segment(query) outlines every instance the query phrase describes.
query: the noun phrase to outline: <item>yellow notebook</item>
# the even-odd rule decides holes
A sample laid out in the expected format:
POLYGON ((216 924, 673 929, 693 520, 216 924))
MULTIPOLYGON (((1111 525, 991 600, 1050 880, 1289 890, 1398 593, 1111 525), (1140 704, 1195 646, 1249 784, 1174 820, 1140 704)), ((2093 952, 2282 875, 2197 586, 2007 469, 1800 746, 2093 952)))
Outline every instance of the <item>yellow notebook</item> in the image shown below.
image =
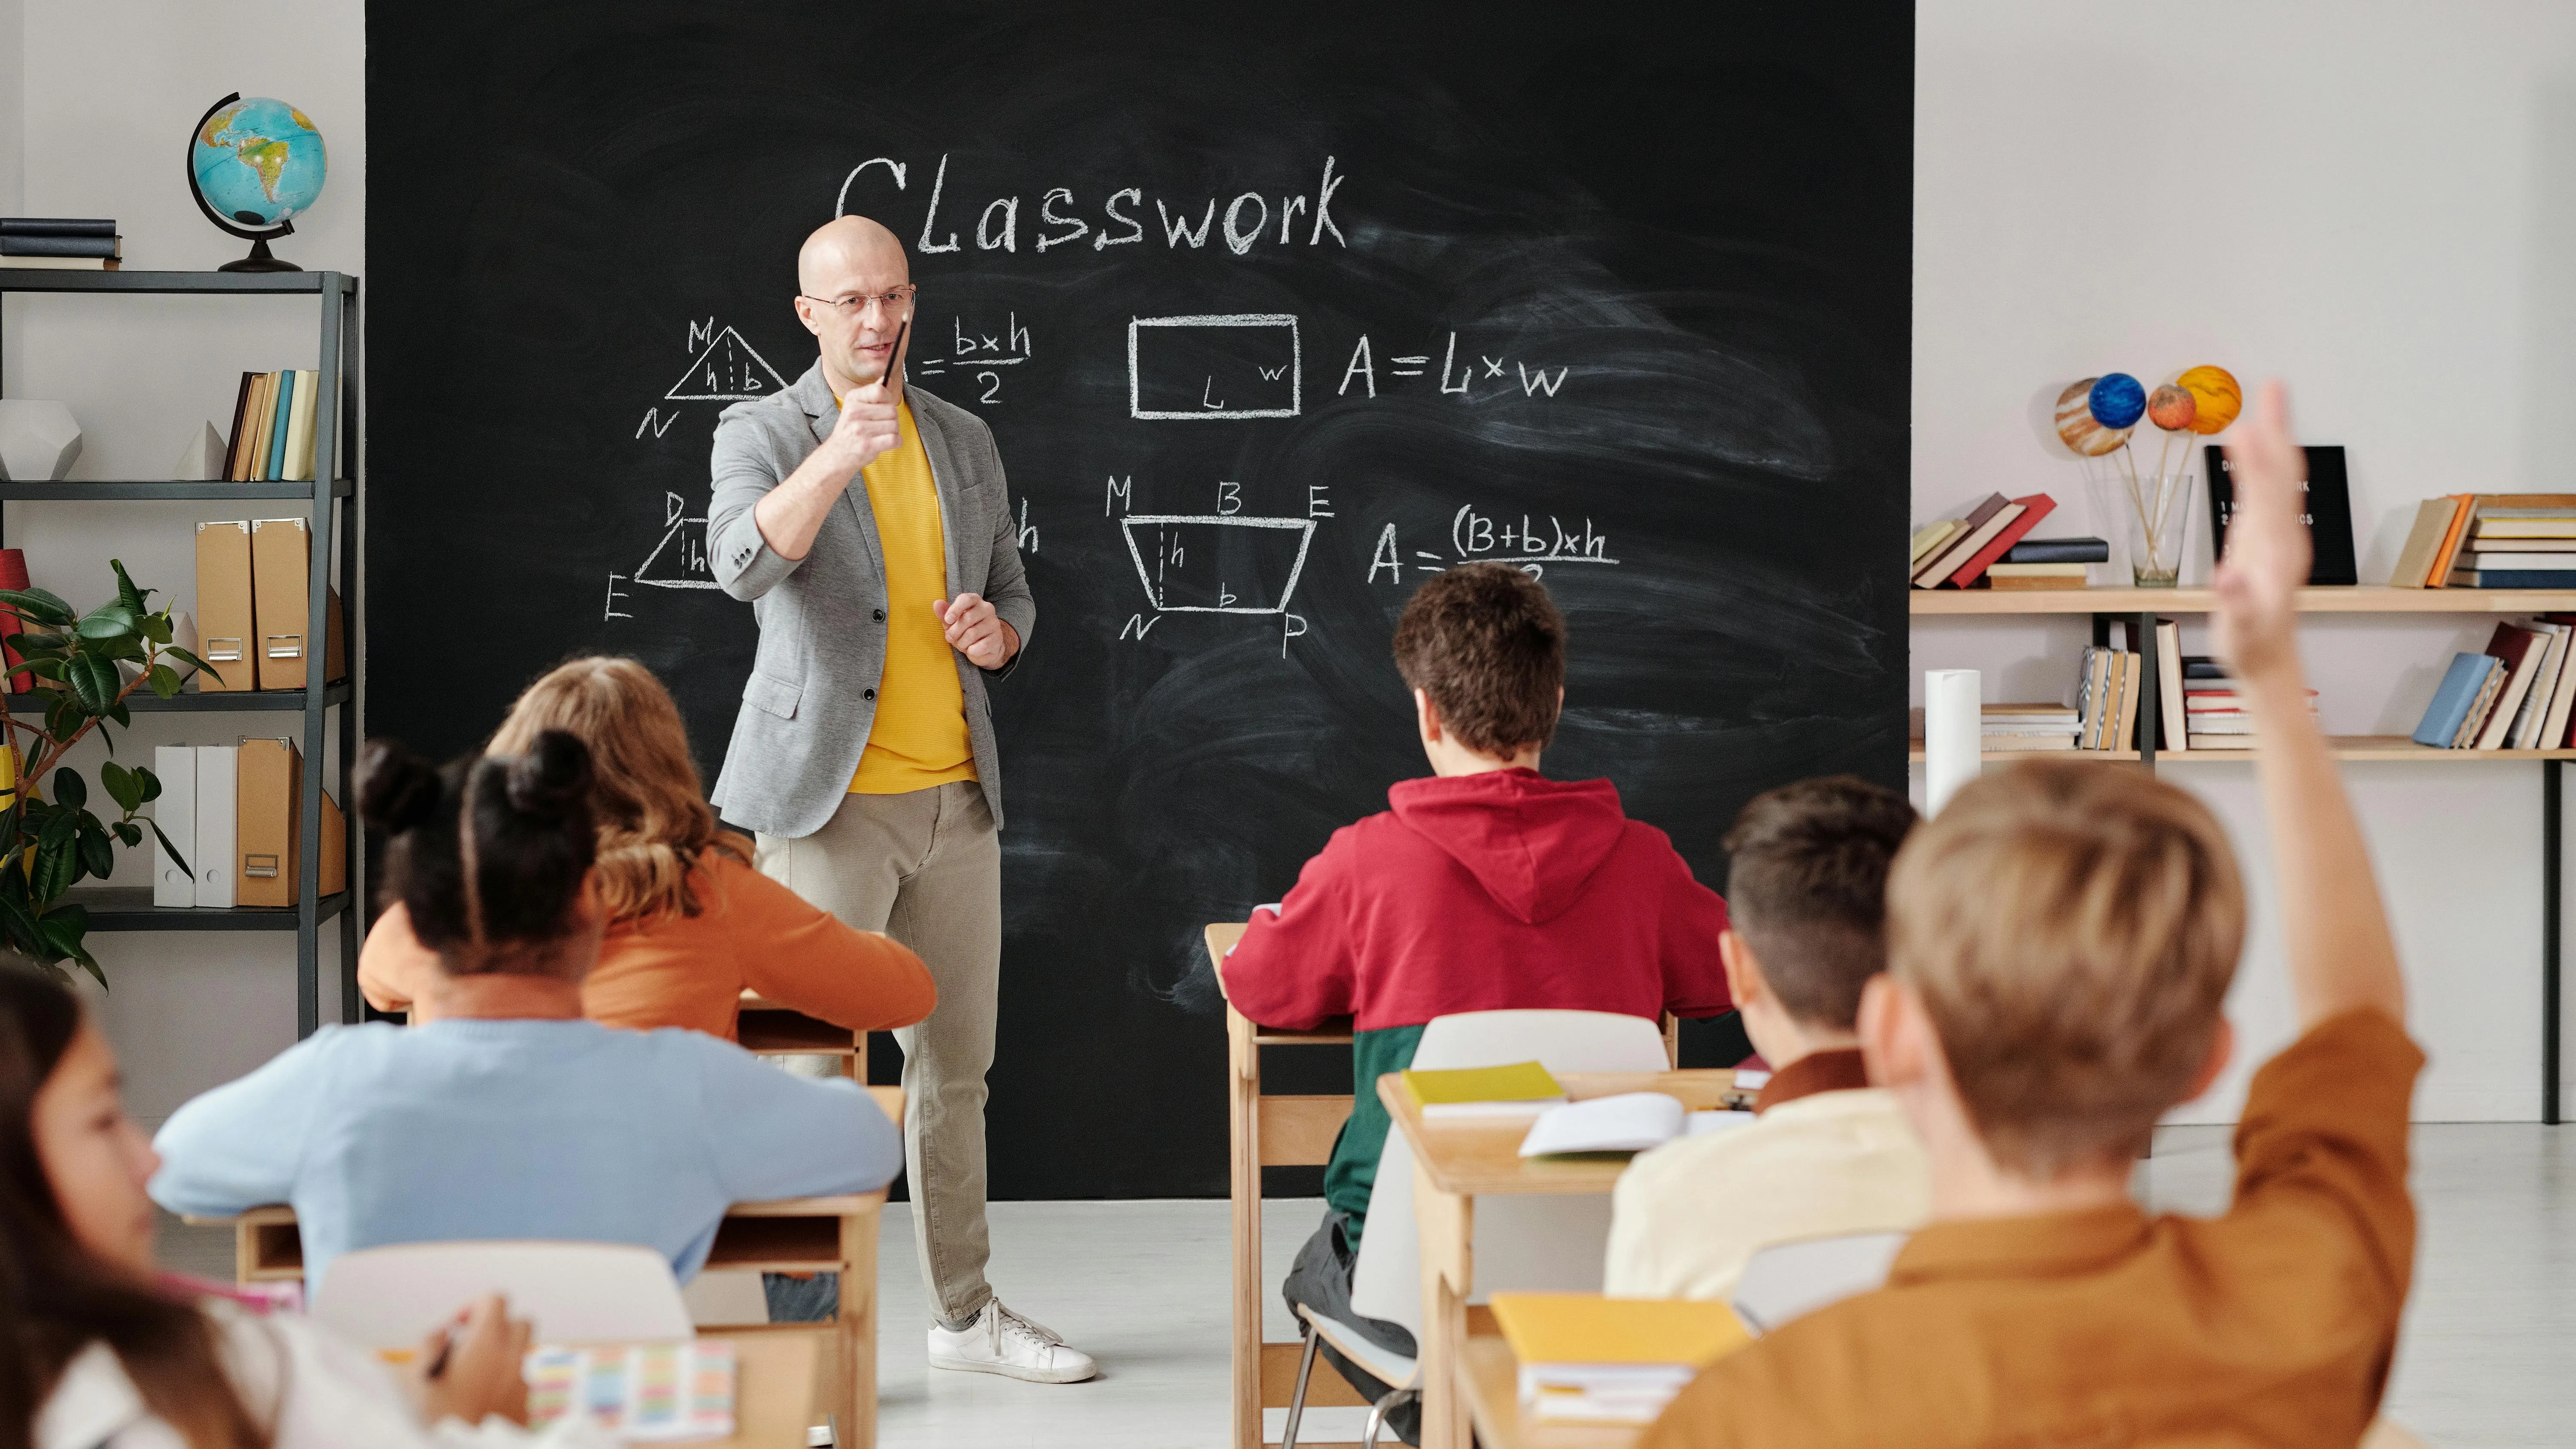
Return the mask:
POLYGON ((1538 1061, 1531 1061, 1486 1068, 1404 1071, 1405 1084, 1426 1118, 1456 1116, 1525 1114, 1565 1100, 1565 1091, 1538 1061))
POLYGON ((1494 1293, 1490 1299, 1494 1316, 1524 1369, 1549 1365, 1676 1365, 1696 1369, 1749 1342, 1752 1337, 1727 1304, 1713 1301, 1610 1298, 1596 1294, 1552 1293, 1494 1293))

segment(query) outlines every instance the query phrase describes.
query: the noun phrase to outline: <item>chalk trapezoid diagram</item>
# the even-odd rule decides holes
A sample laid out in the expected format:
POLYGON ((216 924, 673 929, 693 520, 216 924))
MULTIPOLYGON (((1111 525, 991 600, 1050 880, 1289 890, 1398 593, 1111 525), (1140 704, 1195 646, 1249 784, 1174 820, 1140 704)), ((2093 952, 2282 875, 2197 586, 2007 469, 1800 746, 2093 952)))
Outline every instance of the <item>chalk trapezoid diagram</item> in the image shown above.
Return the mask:
POLYGON ((1127 515, 1120 520, 1124 540, 1149 603, 1156 613, 1205 613, 1276 616, 1287 614, 1316 527, 1313 519, 1217 515, 1127 515), (1232 592, 1237 587, 1276 595, 1259 601, 1232 592), (1222 571, 1228 565, 1244 571, 1229 581, 1222 571), (1194 533, 1200 562, 1191 562, 1194 533), (1248 545, 1229 556, 1228 543, 1248 545))
POLYGON ((788 383, 730 326, 723 327, 693 361, 689 369, 665 394, 666 401, 733 401, 752 400, 786 390, 788 383))
POLYGON ((683 516, 685 504, 680 495, 666 492, 666 531, 654 549, 632 575, 630 582, 659 588, 710 589, 721 587, 712 575, 707 546, 707 518, 683 516))

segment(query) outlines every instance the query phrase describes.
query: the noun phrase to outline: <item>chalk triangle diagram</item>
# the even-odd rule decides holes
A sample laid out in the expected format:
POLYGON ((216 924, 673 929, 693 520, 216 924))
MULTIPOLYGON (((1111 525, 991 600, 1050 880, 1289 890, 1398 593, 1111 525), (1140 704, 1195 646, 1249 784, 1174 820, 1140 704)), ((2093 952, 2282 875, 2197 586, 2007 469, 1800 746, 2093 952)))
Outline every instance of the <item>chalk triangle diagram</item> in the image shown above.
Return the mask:
POLYGON ((661 588, 718 589, 719 585, 712 574, 707 547, 707 519, 683 517, 685 502, 679 494, 666 492, 666 531, 650 555, 638 567, 630 582, 661 588))
POLYGON ((688 371, 665 393, 666 400, 683 401, 707 400, 726 401, 752 400, 785 390, 789 384, 729 325, 721 330, 692 362, 688 371))

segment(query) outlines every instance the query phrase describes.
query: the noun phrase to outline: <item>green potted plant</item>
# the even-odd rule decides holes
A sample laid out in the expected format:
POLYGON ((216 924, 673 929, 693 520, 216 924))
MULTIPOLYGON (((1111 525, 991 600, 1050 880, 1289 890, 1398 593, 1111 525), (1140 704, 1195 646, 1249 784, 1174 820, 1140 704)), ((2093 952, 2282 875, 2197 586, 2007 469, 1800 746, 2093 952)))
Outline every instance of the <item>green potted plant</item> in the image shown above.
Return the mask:
POLYGON ((23 628, 5 641, 20 661, 6 669, 7 690, 0 690, 0 726, 6 745, 0 756, 0 923, 0 948, 21 954, 60 979, 69 979, 67 962, 79 965, 104 987, 104 974, 85 947, 89 913, 62 898, 80 880, 112 874, 115 843, 139 848, 147 825, 182 869, 189 868, 182 852, 139 809, 162 792, 153 772, 115 761, 113 728, 131 726, 127 697, 142 687, 165 699, 177 694, 185 678, 171 663, 222 677, 191 652, 174 644, 169 605, 153 611, 120 562, 113 559, 117 599, 83 615, 45 589, 0 590, 0 605, 16 613, 23 628), (89 788, 80 774, 60 761, 95 730, 111 755, 98 769, 99 783, 121 813, 111 822, 88 809, 89 788), (46 699, 40 724, 9 709, 8 692, 24 688, 46 699))

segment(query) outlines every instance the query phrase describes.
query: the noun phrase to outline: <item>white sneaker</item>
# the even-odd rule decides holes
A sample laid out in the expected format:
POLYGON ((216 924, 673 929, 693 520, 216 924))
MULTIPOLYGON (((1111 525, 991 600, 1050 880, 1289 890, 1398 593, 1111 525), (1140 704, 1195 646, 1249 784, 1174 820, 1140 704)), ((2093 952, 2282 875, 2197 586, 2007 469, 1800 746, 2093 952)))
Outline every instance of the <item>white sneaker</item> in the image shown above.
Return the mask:
POLYGON ((928 1333, 928 1361, 935 1368, 996 1374, 1031 1382, 1055 1384, 1079 1382, 1096 1376, 1098 1366, 1091 1357, 1067 1345, 1058 1334, 1009 1309, 996 1298, 990 1299, 976 1318, 963 1329, 951 1330, 934 1322, 928 1333))

